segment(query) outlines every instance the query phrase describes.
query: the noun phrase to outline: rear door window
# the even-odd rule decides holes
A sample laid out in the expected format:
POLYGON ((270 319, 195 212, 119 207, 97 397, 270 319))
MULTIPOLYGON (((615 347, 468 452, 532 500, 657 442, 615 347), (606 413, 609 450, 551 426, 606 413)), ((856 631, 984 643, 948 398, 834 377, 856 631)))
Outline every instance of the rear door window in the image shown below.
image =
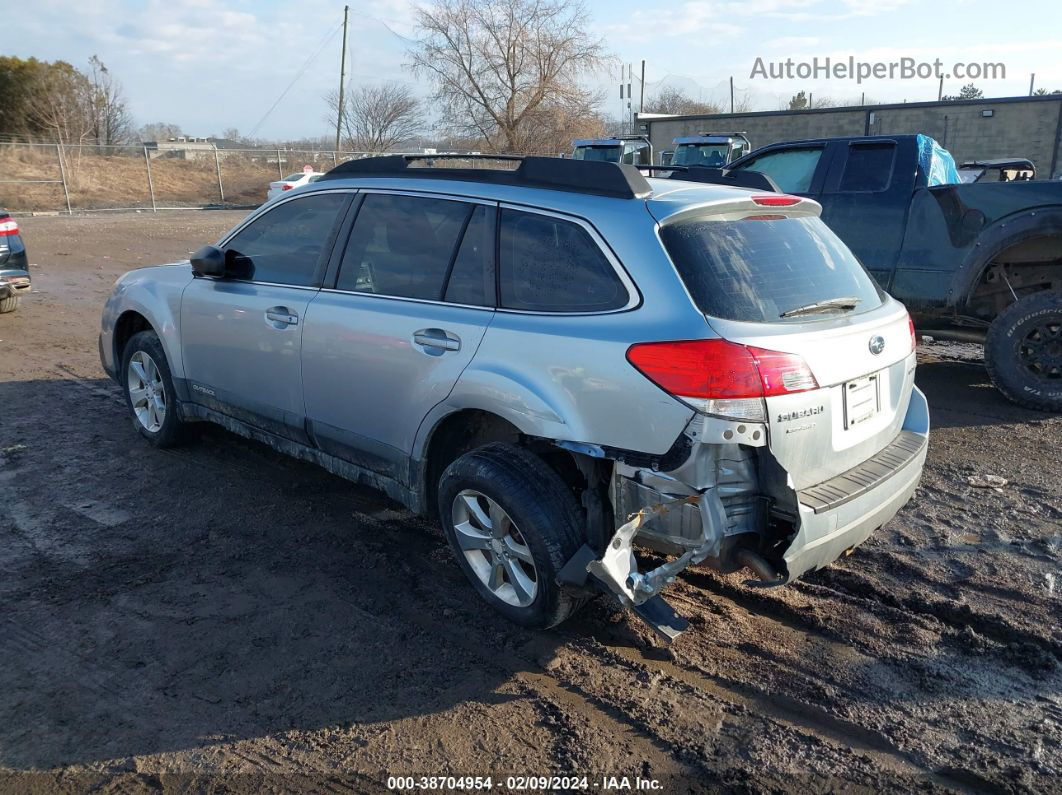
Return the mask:
POLYGON ((447 281, 445 296, 447 302, 481 306, 493 306, 495 302, 495 288, 494 269, 496 209, 479 204, 472 211, 447 281))
POLYGON ((401 195, 367 194, 364 199, 348 239, 337 282, 338 289, 399 297, 435 300, 442 300, 448 272, 457 252, 457 245, 476 206, 466 202, 401 195))
POLYGON ((754 322, 806 322, 825 315, 813 314, 782 318, 783 313, 828 299, 855 298, 857 313, 881 306, 883 296, 871 278, 844 243, 817 217, 780 218, 765 221, 760 217, 733 221, 705 220, 682 221, 662 226, 661 236, 669 255, 698 307, 707 315, 723 319, 754 322))
POLYGON ((597 312, 623 308, 630 296, 610 262, 588 232, 578 224, 554 216, 503 208, 500 225, 499 285, 501 306, 510 309, 547 312, 597 312))
POLYGON ((869 144, 851 144, 838 190, 845 192, 878 192, 887 189, 891 181, 896 149, 894 141, 869 144))
POLYGON ((789 193, 810 193, 813 178, 823 151, 822 147, 809 147, 771 151, 734 168, 737 170, 751 170, 763 173, 772 178, 781 191, 789 193))
POLYGON ((340 210, 346 206, 351 194, 342 192, 328 192, 314 194, 283 202, 257 218, 228 241, 225 247, 242 277, 254 281, 300 286, 315 284, 318 267, 326 250, 331 248, 332 235, 339 220, 340 210))

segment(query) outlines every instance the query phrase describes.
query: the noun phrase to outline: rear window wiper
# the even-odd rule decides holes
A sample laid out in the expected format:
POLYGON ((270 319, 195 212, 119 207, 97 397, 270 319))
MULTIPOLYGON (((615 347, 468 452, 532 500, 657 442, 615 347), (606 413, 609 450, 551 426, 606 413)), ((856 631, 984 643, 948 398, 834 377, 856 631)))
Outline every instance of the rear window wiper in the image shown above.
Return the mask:
POLYGON ((854 309, 862 300, 855 297, 838 297, 819 301, 792 309, 785 311, 779 317, 784 318, 826 311, 834 309, 854 309))

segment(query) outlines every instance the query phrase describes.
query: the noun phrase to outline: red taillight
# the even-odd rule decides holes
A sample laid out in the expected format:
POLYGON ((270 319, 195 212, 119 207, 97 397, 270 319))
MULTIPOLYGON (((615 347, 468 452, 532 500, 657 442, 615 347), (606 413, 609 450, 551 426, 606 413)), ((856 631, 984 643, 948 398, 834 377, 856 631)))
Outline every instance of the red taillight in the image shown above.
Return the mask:
POLYGON ((19 228, 16 222, 12 219, 9 218, 0 222, 0 236, 11 236, 19 234, 19 228))
POLYGON ((291 190, 294 186, 290 184, 286 184, 281 187, 282 191, 286 191, 291 190))
POLYGON ((627 351, 628 361, 645 376, 673 396, 709 400, 723 400, 760 398, 805 391, 818 388, 818 384, 804 360, 798 355, 747 346, 722 340, 699 340, 637 344, 627 351))
POLYGON ((802 199, 798 197, 783 195, 759 195, 750 197, 756 205, 771 207, 784 207, 793 206, 800 203, 802 199))
POLYGON ((915 351, 917 347, 917 336, 914 323, 912 317, 908 313, 908 321, 911 344, 911 352, 915 351))

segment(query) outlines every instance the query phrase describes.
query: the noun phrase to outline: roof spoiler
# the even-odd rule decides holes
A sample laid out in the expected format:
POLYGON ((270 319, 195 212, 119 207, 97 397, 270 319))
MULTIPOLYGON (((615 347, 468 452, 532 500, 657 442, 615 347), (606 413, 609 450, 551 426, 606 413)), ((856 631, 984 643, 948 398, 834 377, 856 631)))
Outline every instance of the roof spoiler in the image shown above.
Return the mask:
POLYGON ((692 166, 672 166, 654 165, 652 166, 636 166, 640 170, 648 171, 652 177, 653 172, 670 172, 666 178, 678 180, 715 184, 779 193, 783 192, 775 182, 768 175, 752 170, 729 170, 696 165, 692 166))

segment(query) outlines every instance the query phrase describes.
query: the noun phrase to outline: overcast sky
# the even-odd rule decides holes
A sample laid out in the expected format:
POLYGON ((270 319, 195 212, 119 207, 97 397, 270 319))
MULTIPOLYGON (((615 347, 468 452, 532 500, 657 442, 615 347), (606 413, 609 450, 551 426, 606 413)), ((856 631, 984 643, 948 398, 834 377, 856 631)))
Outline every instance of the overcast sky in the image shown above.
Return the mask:
MULTIPOLYGON (((1062 3, 1052 0, 1000 4, 999 0, 947 0, 930 4, 896 0, 694 0, 687 2, 590 0, 594 33, 604 38, 620 64, 647 62, 647 91, 669 83, 705 100, 728 101, 728 77, 733 76, 740 96, 746 93, 757 110, 777 109, 799 89, 836 100, 858 100, 862 92, 878 102, 936 100, 938 80, 834 80, 818 79, 768 80, 749 77, 758 57, 768 62, 833 58, 889 62, 905 56, 921 61, 941 60, 947 72, 955 62, 1003 63, 1006 79, 974 79, 987 96, 1026 95, 1033 71, 1039 88, 1062 89, 1062 3)), ((343 2, 330 0, 69 0, 36 0, 4 4, 0 53, 48 60, 63 59, 83 68, 91 54, 98 54, 123 84, 137 123, 162 121, 178 123, 189 135, 208 135, 233 127, 263 138, 284 139, 327 134, 323 96, 338 83, 343 2), (290 89, 274 110, 270 109, 289 85, 290 89)), ((408 82, 421 94, 428 91, 403 69, 404 52, 415 34, 411 1, 367 0, 352 5, 348 73, 353 84, 392 79, 408 82)), ((619 113, 618 72, 595 79, 607 96, 604 111, 619 113)), ((957 93, 964 80, 945 80, 944 93, 957 93)))

